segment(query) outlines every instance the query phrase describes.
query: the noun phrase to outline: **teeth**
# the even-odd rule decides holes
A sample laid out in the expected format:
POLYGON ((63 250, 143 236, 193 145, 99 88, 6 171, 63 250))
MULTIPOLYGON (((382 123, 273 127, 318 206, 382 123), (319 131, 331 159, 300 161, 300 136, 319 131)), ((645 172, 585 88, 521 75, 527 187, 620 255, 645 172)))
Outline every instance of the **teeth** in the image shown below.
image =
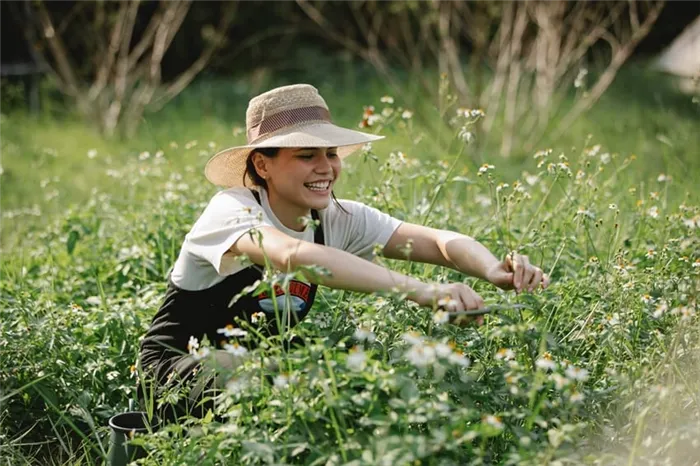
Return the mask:
POLYGON ((304 185, 311 189, 323 190, 327 189, 330 185, 330 182, 321 182, 319 183, 312 183, 306 184, 304 185))

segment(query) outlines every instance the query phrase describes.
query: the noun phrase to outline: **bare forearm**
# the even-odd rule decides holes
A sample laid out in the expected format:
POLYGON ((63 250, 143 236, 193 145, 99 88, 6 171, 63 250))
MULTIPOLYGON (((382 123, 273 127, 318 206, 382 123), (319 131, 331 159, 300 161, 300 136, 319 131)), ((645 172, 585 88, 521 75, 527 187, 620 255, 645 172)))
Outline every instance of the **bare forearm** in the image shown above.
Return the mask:
POLYGON ((295 269, 300 266, 316 265, 325 268, 330 272, 330 276, 320 277, 307 277, 310 281, 330 287, 362 292, 372 292, 396 290, 408 293, 409 299, 414 299, 416 291, 420 291, 426 286, 423 282, 402 274, 395 272, 373 263, 337 249, 306 242, 300 242, 289 255, 287 262, 291 269, 295 269))
POLYGON ((497 266, 501 261, 496 258, 488 249, 476 240, 468 236, 443 230, 439 232, 437 244, 448 266, 471 276, 483 279, 487 279, 487 272, 497 266))

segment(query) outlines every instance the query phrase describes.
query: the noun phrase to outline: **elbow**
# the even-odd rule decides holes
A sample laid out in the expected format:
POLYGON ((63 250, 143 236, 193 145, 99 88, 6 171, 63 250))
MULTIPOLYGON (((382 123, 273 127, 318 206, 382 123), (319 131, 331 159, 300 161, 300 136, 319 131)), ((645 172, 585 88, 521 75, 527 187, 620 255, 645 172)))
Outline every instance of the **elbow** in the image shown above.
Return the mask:
POLYGON ((286 243, 281 247, 279 252, 275 256, 272 261, 274 266, 279 270, 284 271, 294 270, 301 265, 305 265, 304 257, 306 250, 309 246, 315 246, 312 244, 306 244, 302 241, 294 240, 296 241, 290 241, 286 243))

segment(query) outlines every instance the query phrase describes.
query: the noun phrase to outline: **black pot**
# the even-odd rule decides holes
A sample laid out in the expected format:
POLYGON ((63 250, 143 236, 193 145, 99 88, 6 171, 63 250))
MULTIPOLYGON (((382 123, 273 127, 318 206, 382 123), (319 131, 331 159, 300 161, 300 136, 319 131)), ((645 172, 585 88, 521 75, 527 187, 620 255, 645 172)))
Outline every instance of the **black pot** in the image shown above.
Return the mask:
POLYGON ((155 430, 158 422, 155 416, 150 423, 148 422, 147 413, 142 411, 130 411, 112 416, 109 420, 109 427, 111 428, 109 449, 107 459, 108 466, 125 466, 130 462, 146 456, 146 452, 142 447, 130 444, 130 441, 133 437, 135 433, 144 433, 155 430))

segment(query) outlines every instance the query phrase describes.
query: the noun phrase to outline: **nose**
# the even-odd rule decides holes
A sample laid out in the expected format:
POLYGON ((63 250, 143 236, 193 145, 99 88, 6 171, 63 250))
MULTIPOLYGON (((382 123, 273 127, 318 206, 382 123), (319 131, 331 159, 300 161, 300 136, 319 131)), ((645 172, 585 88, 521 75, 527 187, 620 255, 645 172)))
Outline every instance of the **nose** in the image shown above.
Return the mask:
POLYGON ((315 171, 320 174, 331 173, 333 170, 333 166, 326 153, 323 153, 322 156, 317 159, 318 161, 315 167, 315 171))

